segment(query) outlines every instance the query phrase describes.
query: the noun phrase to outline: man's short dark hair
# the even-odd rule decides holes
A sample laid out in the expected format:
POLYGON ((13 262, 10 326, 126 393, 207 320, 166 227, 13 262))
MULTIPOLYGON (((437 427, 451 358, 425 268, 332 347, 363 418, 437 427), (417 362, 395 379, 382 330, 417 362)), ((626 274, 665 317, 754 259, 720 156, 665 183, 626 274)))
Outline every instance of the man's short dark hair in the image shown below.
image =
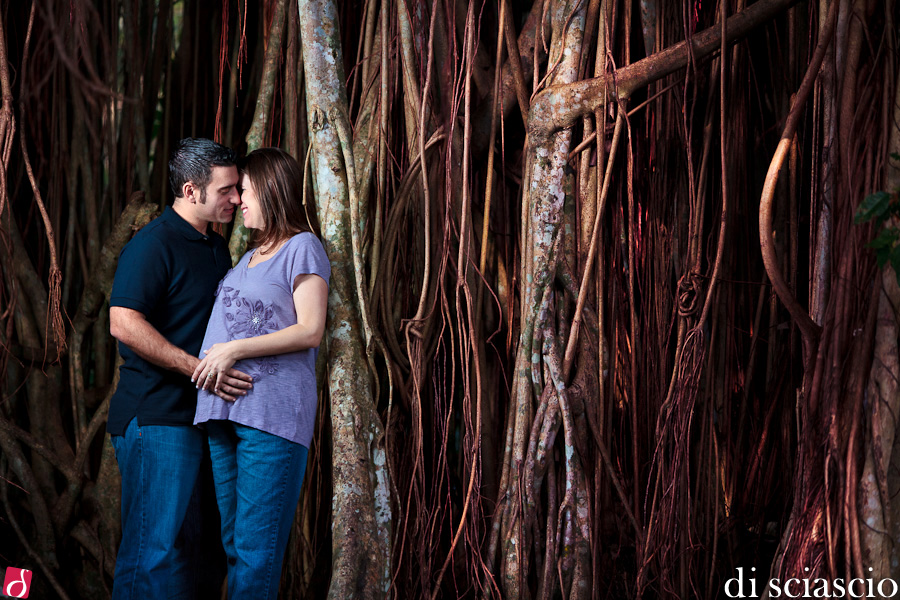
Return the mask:
POLYGON ((211 179, 211 171, 213 166, 234 166, 236 162, 236 155, 233 150, 206 138, 184 138, 177 143, 170 156, 169 163, 169 180, 171 188, 175 197, 179 198, 183 196, 182 188, 185 183, 190 182, 201 189, 201 199, 205 199, 206 187, 211 179))

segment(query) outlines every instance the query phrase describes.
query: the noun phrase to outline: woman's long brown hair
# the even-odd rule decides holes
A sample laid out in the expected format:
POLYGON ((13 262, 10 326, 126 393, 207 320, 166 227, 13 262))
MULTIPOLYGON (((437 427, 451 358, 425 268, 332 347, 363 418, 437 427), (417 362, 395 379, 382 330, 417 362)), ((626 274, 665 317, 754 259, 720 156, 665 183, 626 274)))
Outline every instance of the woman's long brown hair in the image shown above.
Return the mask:
POLYGON ((291 155, 277 147, 256 149, 238 162, 240 172, 247 175, 258 199, 265 225, 265 229, 256 231, 251 235, 250 247, 254 248, 267 244, 276 243, 299 233, 308 231, 321 238, 319 224, 314 206, 304 205, 302 201, 303 175, 298 163, 291 155))

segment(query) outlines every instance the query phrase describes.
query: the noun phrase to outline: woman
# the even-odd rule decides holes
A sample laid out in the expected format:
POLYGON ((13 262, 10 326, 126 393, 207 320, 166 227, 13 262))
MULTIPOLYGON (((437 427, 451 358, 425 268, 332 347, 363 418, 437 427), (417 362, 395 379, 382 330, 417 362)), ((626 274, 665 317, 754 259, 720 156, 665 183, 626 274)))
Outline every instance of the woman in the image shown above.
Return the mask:
POLYGON ((241 209, 246 227, 255 230, 251 248, 220 283, 203 344, 205 355, 192 376, 199 390, 195 424, 206 424, 218 503, 221 512, 223 542, 228 558, 228 597, 232 600, 247 598, 277 598, 283 556, 304 476, 308 449, 312 437, 317 401, 315 370, 317 349, 325 328, 330 264, 315 231, 314 212, 301 206, 302 174, 294 158, 279 149, 269 148, 252 151, 241 164, 241 209), (253 388, 233 402, 226 402, 215 394, 221 378, 232 366, 255 377, 253 388))

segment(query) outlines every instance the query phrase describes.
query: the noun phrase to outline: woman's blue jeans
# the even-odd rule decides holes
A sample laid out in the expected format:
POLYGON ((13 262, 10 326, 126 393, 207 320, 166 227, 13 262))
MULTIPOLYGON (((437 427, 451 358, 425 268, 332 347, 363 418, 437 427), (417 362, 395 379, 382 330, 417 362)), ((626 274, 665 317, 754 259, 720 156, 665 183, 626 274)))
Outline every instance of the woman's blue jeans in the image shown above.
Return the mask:
MULTIPOLYGON (((124 600, 149 598, 193 600, 219 588, 224 575, 222 551, 217 532, 218 516, 212 496, 211 483, 204 487, 201 467, 204 463, 205 436, 201 429, 188 425, 139 425, 136 418, 129 423, 123 436, 111 435, 122 480, 122 540, 117 556, 112 596, 113 600, 124 600)), ((203 469, 209 479, 208 459, 203 469)))
POLYGON ((206 423, 217 498, 222 525, 222 540, 228 560, 228 600, 277 599, 283 560, 304 477, 308 451, 305 446, 256 429, 228 421, 211 421, 206 423))

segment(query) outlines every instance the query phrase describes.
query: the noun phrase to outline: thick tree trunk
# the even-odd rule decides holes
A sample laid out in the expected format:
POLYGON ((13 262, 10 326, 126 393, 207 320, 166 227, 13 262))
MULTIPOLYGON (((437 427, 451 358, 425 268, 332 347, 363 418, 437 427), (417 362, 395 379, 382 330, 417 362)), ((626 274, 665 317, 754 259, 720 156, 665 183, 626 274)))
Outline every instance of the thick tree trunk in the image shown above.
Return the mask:
MULTIPOLYGON (((898 469, 900 465, 900 438, 897 434, 897 416, 900 412, 900 358, 897 351, 900 340, 900 289, 897 282, 897 273, 887 266, 877 284, 880 288, 875 353, 867 390, 868 422, 865 439, 865 462, 859 486, 859 517, 862 547, 865 564, 874 568, 872 578, 900 578, 900 504, 896 497, 900 484, 898 469)), ((888 151, 900 155, 900 86, 896 87, 888 151)), ((894 191, 900 189, 900 168, 893 162, 886 166, 886 189, 894 191)))
POLYGON ((376 409, 372 377, 367 362, 364 328, 367 316, 357 291, 362 288, 359 249, 353 238, 361 235, 359 221, 352 203, 356 201, 353 150, 350 140, 341 48, 336 6, 331 0, 300 0, 299 9, 309 125, 313 157, 311 166, 316 190, 316 202, 326 248, 332 267, 327 335, 328 381, 332 412, 333 449, 332 576, 329 597, 336 599, 385 597, 390 584, 390 510, 387 465, 383 448, 383 427, 376 409))

